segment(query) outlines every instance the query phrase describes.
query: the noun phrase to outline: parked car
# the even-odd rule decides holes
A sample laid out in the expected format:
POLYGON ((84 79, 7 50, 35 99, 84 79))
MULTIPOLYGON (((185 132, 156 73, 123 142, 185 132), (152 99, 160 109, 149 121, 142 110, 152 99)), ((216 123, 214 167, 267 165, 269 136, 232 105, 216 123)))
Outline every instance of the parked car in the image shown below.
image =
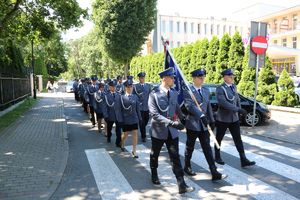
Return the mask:
POLYGON ((73 85, 74 81, 68 81, 66 85, 66 91, 67 93, 71 93, 74 92, 73 89, 73 85))
POLYGON ((297 96, 298 103, 300 103, 300 83, 296 84, 295 85, 295 89, 294 90, 297 96))
MULTIPOLYGON (((241 107, 247 111, 247 115, 244 117, 240 119, 241 123, 246 125, 248 126, 252 126, 253 109, 254 101, 253 99, 244 96, 240 94, 239 95, 241 102, 241 107)), ((256 112, 254 121, 254 125, 258 125, 270 119, 271 115, 271 113, 265 104, 261 103, 262 102, 257 102, 256 107, 256 112)), ((206 87, 209 89, 210 93, 210 99, 212 107, 214 112, 216 112, 218 108, 218 103, 216 97, 216 89, 218 85, 214 84, 205 84, 205 88, 206 87)))

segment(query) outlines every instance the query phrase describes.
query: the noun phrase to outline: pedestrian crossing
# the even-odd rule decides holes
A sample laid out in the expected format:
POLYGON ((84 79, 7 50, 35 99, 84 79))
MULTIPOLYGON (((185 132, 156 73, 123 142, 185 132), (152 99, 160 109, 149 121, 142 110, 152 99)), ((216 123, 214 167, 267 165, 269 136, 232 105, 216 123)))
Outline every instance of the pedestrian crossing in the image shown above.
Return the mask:
MULTIPOLYGON (((195 188, 194 192, 181 195, 178 194, 178 189, 175 176, 169 163, 169 157, 164 148, 159 158, 158 174, 162 185, 155 189, 155 186, 142 190, 137 190, 132 182, 135 181, 134 177, 129 179, 127 174, 122 173, 119 168, 127 168, 132 170, 132 166, 140 166, 145 169, 143 172, 139 171, 139 173, 143 173, 144 180, 137 180, 148 184, 151 180, 151 172, 149 164, 150 160, 150 142, 138 145, 137 148, 138 159, 134 159, 128 156, 121 159, 130 159, 131 166, 116 164, 111 156, 111 152, 103 148, 86 150, 87 157, 102 199, 171 199, 247 199, 270 200, 297 200, 300 196, 300 191, 295 188, 300 188, 300 151, 249 136, 242 135, 242 139, 245 145, 251 145, 260 149, 260 155, 252 149, 245 151, 248 159, 256 161, 257 165, 250 168, 242 168, 233 163, 239 162, 239 157, 235 147, 232 142, 231 137, 226 135, 221 148, 222 153, 232 158, 234 162, 225 160, 226 164, 222 166, 218 164, 218 171, 229 175, 225 180, 214 183, 210 180, 211 177, 208 165, 201 148, 196 147, 191 160, 196 171, 198 171, 197 175, 192 177, 185 176, 186 183, 195 188), (269 158, 266 153, 270 151, 275 154, 280 154, 288 160, 295 160, 294 164, 292 167, 289 162, 281 162, 277 160, 269 158), (257 174, 266 173, 270 176, 270 180, 257 174), (160 195, 157 195, 159 191, 160 195)), ((182 136, 179 143, 179 153, 183 161, 185 148, 185 141, 182 136)), ((121 152, 117 148, 114 153, 129 155, 132 150, 132 146, 126 146, 126 152, 121 152)))

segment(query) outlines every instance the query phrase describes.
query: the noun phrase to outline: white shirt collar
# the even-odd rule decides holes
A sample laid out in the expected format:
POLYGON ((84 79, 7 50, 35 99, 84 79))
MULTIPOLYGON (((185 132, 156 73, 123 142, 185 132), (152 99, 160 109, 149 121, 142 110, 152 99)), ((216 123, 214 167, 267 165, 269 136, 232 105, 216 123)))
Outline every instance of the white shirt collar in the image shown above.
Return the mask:
POLYGON ((229 83, 224 82, 228 87, 232 86, 232 84, 227 84, 229 83))
POLYGON ((197 90, 202 89, 202 87, 196 87, 193 83, 193 87, 197 90))
POLYGON ((126 95, 127 97, 131 95, 132 94, 125 93, 125 97, 126 95))
POLYGON ((166 88, 161 85, 159 86, 160 88, 160 90, 166 93, 170 90, 166 88))

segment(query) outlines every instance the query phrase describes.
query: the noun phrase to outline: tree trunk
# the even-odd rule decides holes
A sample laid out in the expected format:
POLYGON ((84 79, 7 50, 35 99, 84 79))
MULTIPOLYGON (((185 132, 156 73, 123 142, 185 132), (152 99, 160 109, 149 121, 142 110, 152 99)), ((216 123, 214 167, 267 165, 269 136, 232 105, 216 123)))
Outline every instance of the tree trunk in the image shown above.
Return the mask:
POLYGON ((129 65, 127 61, 124 66, 124 74, 126 78, 129 74, 129 65))

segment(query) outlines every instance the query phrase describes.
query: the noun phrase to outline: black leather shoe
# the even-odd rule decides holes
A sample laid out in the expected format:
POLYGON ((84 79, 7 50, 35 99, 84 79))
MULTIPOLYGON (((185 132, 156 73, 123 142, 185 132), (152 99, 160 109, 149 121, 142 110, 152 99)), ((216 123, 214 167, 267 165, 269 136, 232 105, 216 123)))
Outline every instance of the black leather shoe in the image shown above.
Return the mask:
POLYGON ((139 158, 137 154, 132 151, 132 154, 133 158, 139 158))
POLYGON ((157 169, 151 169, 151 179, 153 184, 156 185, 160 185, 161 184, 158 177, 157 173, 157 169))
POLYGON ((107 138, 107 143, 111 143, 111 139, 109 138, 107 138))
POLYGON ((121 151, 124 152, 125 152, 125 148, 123 147, 121 147, 121 151))
POLYGON ((241 167, 243 167, 252 166, 256 164, 256 162, 254 161, 249 161, 246 157, 246 159, 241 160, 241 167))
POLYGON ((212 181, 216 181, 224 179, 228 177, 228 175, 226 174, 222 174, 218 172, 216 172, 212 174, 212 181))
POLYGON ((145 143, 146 141, 145 137, 144 139, 143 137, 142 142, 145 143))
POLYGON ((194 188, 192 187, 187 186, 185 182, 183 177, 179 177, 177 180, 179 190, 179 194, 181 194, 194 191, 194 188))
POLYGON ((185 167, 184 170, 184 172, 190 176, 194 176, 197 174, 190 168, 192 167, 185 167))
POLYGON ((218 157, 220 158, 215 158, 215 162, 221 165, 225 165, 225 162, 221 159, 223 158, 218 157))

